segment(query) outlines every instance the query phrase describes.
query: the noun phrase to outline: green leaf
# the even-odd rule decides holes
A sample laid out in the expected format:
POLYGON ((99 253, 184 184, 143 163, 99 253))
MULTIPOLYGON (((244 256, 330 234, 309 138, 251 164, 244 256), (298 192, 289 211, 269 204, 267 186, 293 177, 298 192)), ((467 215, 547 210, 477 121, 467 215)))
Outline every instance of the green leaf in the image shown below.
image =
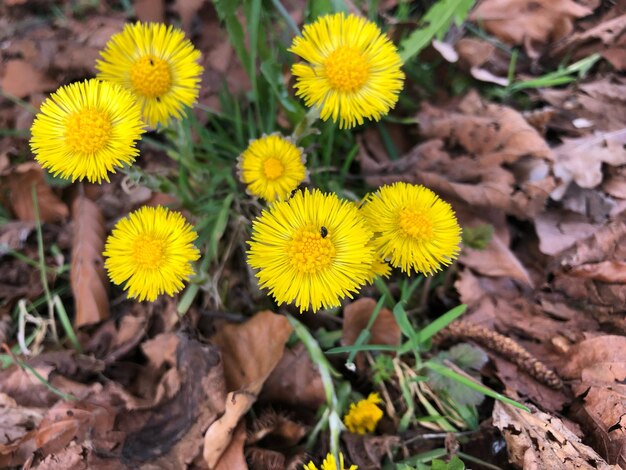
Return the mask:
POLYGON ((414 57, 423 49, 435 38, 441 39, 448 30, 453 21, 459 25, 463 22, 474 4, 474 0, 440 0, 431 7, 422 19, 425 26, 414 31, 400 43, 400 57, 404 63, 414 57))
POLYGON ((464 370, 472 369, 479 370, 488 362, 488 356, 483 349, 467 343, 460 343, 450 348, 447 352, 448 358, 464 370))
POLYGON ((475 227, 463 227, 462 238, 463 244, 468 247, 479 250, 484 250, 487 246, 493 237, 494 227, 489 224, 481 224, 475 227))

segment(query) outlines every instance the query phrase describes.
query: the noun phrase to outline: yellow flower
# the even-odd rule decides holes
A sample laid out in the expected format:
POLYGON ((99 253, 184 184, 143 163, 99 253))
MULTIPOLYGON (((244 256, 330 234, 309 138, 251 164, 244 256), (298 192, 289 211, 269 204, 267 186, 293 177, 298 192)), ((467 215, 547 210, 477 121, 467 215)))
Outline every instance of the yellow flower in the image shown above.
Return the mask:
MULTIPOLYGON (((343 454, 339 452, 339 466, 337 466, 336 460, 334 456, 330 453, 328 453, 322 464, 321 470, 358 470, 358 466, 352 465, 347 469, 344 466, 344 461, 343 454)), ((311 461, 303 467, 303 470, 318 470, 317 466, 311 461)))
POLYGON ((247 189, 250 194, 264 199, 269 202, 288 199, 291 194, 306 177, 306 171, 302 150, 294 145, 290 139, 284 138, 277 134, 273 134, 252 141, 247 148, 240 156, 238 160, 239 177, 242 182, 247 185, 247 189))
POLYGON ((351 402, 349 412, 344 416, 343 421, 346 426, 351 433, 359 434, 363 435, 369 432, 373 432, 383 415, 383 411, 376 405, 382 402, 377 393, 371 393, 367 399, 360 400, 356 404, 351 402))
POLYGON ((391 272, 391 268, 389 264, 385 260, 378 257, 374 257, 367 280, 368 284, 373 284, 375 279, 378 277, 388 277, 391 272))
POLYGON ((307 106, 321 108, 320 115, 323 120, 330 118, 339 123, 341 128, 350 128, 363 123, 365 118, 378 120, 395 106, 400 92, 403 87, 404 74, 400 69, 402 63, 395 46, 380 30, 374 23, 357 16, 338 13, 320 17, 313 23, 304 27, 302 35, 295 38, 289 51, 303 58, 309 64, 295 64, 292 68, 292 73, 296 78, 296 95, 303 97, 307 106))
POLYGON ((131 94, 119 86, 109 83, 93 79, 61 87, 47 99, 43 103, 32 125, 30 145, 37 161, 52 173, 73 181, 86 179, 91 182, 109 181, 108 171, 114 173, 116 169, 133 162, 138 153, 136 142, 144 131, 140 110, 131 94))
POLYGON ((441 269, 442 265, 448 265, 458 256, 461 237, 461 231, 454 212, 449 204, 441 199, 432 191, 422 186, 399 182, 392 185, 384 185, 375 193, 370 195, 361 210, 363 214, 375 233, 373 242, 381 257, 390 260, 392 266, 401 267, 402 271, 410 273, 411 269, 429 275, 441 269))
POLYGON ((192 106, 198 98, 200 79, 203 69, 197 62, 201 54, 184 35, 183 31, 158 23, 139 23, 127 24, 121 32, 113 35, 101 53, 101 60, 97 60, 98 77, 121 85, 131 91, 136 97, 142 109, 144 119, 149 126, 155 127, 159 124, 166 125, 172 118, 179 119, 183 116, 184 108, 192 106))
POLYGON ((251 267, 258 270, 256 275, 262 288, 267 288, 279 304, 295 301, 301 312, 309 307, 314 311, 339 305, 342 298, 346 296, 352 297, 367 280, 370 274, 374 250, 370 243, 372 233, 354 204, 341 200, 334 194, 324 194, 317 190, 296 192, 291 199, 274 203, 253 222, 251 241, 249 241, 248 262, 251 267))
POLYGON ((118 285, 126 283, 124 287, 129 293, 129 297, 153 301, 161 294, 166 293, 171 296, 183 289, 183 281, 188 279, 193 273, 191 262, 199 259, 199 250, 192 244, 197 235, 181 214, 160 206, 158 207, 143 207, 118 222, 107 240, 104 255, 106 259, 105 266, 112 281, 118 285))

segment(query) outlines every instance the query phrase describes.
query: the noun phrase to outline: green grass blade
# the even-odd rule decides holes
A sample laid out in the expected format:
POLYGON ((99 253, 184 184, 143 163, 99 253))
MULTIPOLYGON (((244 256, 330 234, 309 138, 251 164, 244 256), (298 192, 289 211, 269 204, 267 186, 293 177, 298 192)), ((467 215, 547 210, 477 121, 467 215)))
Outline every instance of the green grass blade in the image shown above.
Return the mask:
POLYGON ((447 312, 418 332, 419 342, 423 344, 426 342, 432 337, 459 317, 467 310, 467 305, 462 304, 447 312))

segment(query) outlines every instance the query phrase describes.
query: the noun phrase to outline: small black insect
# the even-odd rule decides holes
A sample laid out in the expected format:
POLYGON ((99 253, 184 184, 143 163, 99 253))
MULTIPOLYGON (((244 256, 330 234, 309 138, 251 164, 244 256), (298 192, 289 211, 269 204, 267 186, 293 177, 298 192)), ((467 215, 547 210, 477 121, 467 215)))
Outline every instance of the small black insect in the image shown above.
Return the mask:
POLYGON ((322 226, 320 232, 321 237, 324 238, 328 235, 328 231, 326 227, 324 226, 322 226))

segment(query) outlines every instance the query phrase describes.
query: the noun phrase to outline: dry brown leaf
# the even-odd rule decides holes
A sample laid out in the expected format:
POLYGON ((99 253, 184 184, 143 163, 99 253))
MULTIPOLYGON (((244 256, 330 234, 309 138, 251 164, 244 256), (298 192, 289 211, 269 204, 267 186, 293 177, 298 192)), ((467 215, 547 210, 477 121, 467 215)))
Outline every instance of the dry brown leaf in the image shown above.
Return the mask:
MULTIPOLYGON (((134 468, 138 468, 141 463, 149 461, 153 468, 162 468, 173 469, 184 468, 201 453, 203 431, 224 412, 225 388, 223 377, 222 363, 218 349, 211 345, 207 345, 181 332, 179 344, 176 351, 177 369, 181 379, 180 390, 173 399, 166 401, 150 410, 144 425, 127 436, 121 448, 121 458, 134 468)), ((119 427, 133 426, 134 421, 147 415, 144 410, 121 416, 119 427)))
POLYGON ((624 78, 610 75, 597 80, 581 84, 566 89, 546 88, 538 90, 542 98, 559 110, 560 118, 563 123, 561 127, 570 132, 576 131, 575 122, 581 119, 589 122, 592 129, 603 131, 613 131, 621 129, 626 125, 626 82, 624 78))
POLYGON ((417 146, 401 159, 391 160, 383 153, 368 147, 368 142, 363 140, 359 157, 363 174, 368 184, 375 186, 400 181, 423 184, 447 199, 459 199, 474 208, 497 208, 524 219, 531 218, 542 211, 555 182, 549 174, 548 162, 553 159, 551 151, 544 139, 523 118, 518 112, 505 106, 483 103, 475 93, 470 93, 453 110, 439 109, 425 104, 418 118, 423 136, 432 139, 417 146))
POLYGON ((105 242, 105 232, 103 216, 98 206, 84 196, 78 196, 72 204, 72 217, 74 225, 74 230, 70 281, 76 307, 76 314, 74 323, 77 328, 86 325, 96 323, 109 317, 108 286, 108 281, 104 267, 103 253, 105 242))
MULTIPOLYGON (((360 298, 344 306, 344 320, 342 330, 342 338, 341 340, 343 345, 353 345, 361 332, 365 329, 375 308, 377 302, 371 298, 360 298)), ((379 313, 370 330, 369 344, 380 344, 398 346, 401 341, 401 331, 391 311, 386 308, 382 308, 379 313)), ((362 370, 365 366, 363 354, 358 353, 356 357, 356 363, 358 368, 362 370)))
POLYGON ((572 57, 572 61, 586 57, 592 53, 599 53, 618 70, 623 70, 626 66, 626 38, 623 34, 626 30, 626 14, 615 16, 616 12, 623 12, 621 8, 606 9, 606 14, 594 25, 583 31, 572 34, 559 43, 550 51, 550 55, 561 57, 566 54, 572 57))
POLYGON ((6 445, 17 440, 27 433, 31 429, 36 428, 43 418, 45 410, 33 407, 22 407, 17 404, 14 399, 4 393, 0 393, 0 421, 2 424, 2 433, 0 433, 0 445, 6 445))
POLYGON ((573 28, 573 20, 591 14, 593 10, 578 4, 572 0, 537 0, 530 2, 526 0, 484 0, 471 12, 470 19, 479 23, 487 31, 507 43, 517 45, 532 43, 543 43, 556 41, 570 34, 573 28))
MULTIPOLYGON (((256 395, 242 390, 243 391, 230 392, 226 399, 226 407, 223 415, 209 427, 204 436, 204 446, 203 457, 210 470, 216 469, 224 454, 230 447, 235 432, 238 427, 238 423, 256 401, 256 395)), ((240 450, 243 458, 243 445, 240 450)), ((232 454, 229 459, 235 458, 232 454)))
POLYGON ((626 151, 623 147, 626 143, 626 127, 616 131, 608 133, 598 132, 594 135, 573 139, 563 139, 564 143, 555 149, 556 159, 553 166, 553 172, 561 181, 551 194, 551 198, 559 201, 572 181, 582 188, 594 188, 602 183, 603 177, 602 168, 604 164, 619 166, 626 163, 626 151))
POLYGON ((23 436, 19 440, 6 445, 0 445, 0 467, 20 465, 27 461, 37 451, 44 456, 50 454, 58 452, 71 442, 75 440, 80 443, 87 438, 98 438, 104 436, 113 429, 116 413, 115 409, 110 406, 85 402, 64 402, 60 401, 49 409, 37 428, 23 436))
POLYGON ((548 255, 555 255, 571 247, 577 242, 586 238, 595 232, 601 225, 591 223, 585 216, 573 213, 564 209, 551 209, 535 217, 534 223, 536 232, 540 242, 539 247, 542 252, 548 255))
POLYGON ((485 248, 481 250, 464 247, 459 260, 463 264, 486 276, 499 277, 508 277, 526 285, 532 288, 533 283, 527 270, 515 255, 496 233, 485 248))
POLYGON ((165 9, 164 0, 134 0, 133 3, 134 10, 138 20, 144 22, 163 22, 165 18, 165 9))
POLYGON ((582 443, 579 437, 566 427, 560 419, 556 417, 533 408, 531 414, 506 404, 496 401, 493 412, 493 424, 501 430, 507 443, 507 448, 510 462, 517 467, 527 470, 539 470, 543 469, 568 470, 573 468, 590 470, 595 469, 605 470, 618 468, 609 465, 590 447, 582 443))
POLYGON ((369 469, 373 470, 381 468, 381 462, 385 456, 392 454, 394 448, 398 446, 400 442, 400 437, 388 435, 379 436, 365 435, 360 435, 349 433, 342 433, 341 437, 347 449, 348 461, 352 464, 357 465, 359 469, 369 469))
POLYGON ((591 236, 579 241, 572 247, 564 251, 554 262, 552 289, 564 297, 575 308, 585 310, 601 323, 607 326, 626 333, 626 320, 623 315, 623 306, 626 301, 626 284, 619 268, 626 260, 626 214, 622 214, 614 220, 597 229, 591 236))
POLYGON ((244 422, 242 421, 237 426, 233 434, 232 440, 227 448, 221 456, 215 467, 215 470, 244 470, 248 468, 244 454, 244 447, 246 440, 246 427, 244 422))
POLYGON ((319 370, 312 360, 303 344, 299 343, 294 348, 285 350, 282 358, 265 382, 260 399, 264 402, 279 403, 316 410, 325 402, 325 393, 319 370))
POLYGON ((228 448, 237 424, 255 402, 267 378, 277 365, 283 355, 285 344, 293 330, 287 318, 268 311, 258 313, 248 321, 240 325, 226 324, 212 338, 213 343, 220 346, 227 388, 230 392, 226 400, 224 414, 208 428, 205 434, 203 457, 210 469, 214 469, 224 452, 228 448))
POLYGON ((285 344, 291 333, 292 329, 286 317, 267 311, 263 311, 258 313, 249 320, 241 325, 231 324, 224 325, 212 338, 212 342, 221 348, 226 382, 229 391, 245 389, 255 394, 259 392, 266 378, 276 366, 282 357, 285 344))
POLYGON ((7 94, 20 98, 24 98, 32 94, 48 91, 54 89, 57 85, 52 81, 47 78, 47 77, 28 62, 20 59, 14 59, 8 61, 5 65, 5 73, 0 83, 0 87, 7 94))
POLYGON ((35 217, 32 193, 32 188, 34 185, 39 208, 40 221, 44 222, 56 222, 67 218, 69 214, 68 208, 54 193, 45 180, 43 171, 39 165, 33 162, 21 164, 15 167, 9 172, 5 172, 2 178, 8 186, 10 203, 17 218, 23 221, 34 221, 35 217))
POLYGON ((563 369, 563 375, 574 381, 574 391, 578 397, 572 411, 588 433, 590 441, 601 451, 608 462, 618 464, 623 468, 626 464, 626 384, 626 336, 606 335, 588 339, 577 344, 569 354, 569 361, 563 369))
POLYGON ((205 0, 176 0, 174 6, 175 10, 179 13, 181 20, 183 30, 189 35, 191 34, 191 25, 194 18, 197 14, 200 9, 205 2, 205 0))

